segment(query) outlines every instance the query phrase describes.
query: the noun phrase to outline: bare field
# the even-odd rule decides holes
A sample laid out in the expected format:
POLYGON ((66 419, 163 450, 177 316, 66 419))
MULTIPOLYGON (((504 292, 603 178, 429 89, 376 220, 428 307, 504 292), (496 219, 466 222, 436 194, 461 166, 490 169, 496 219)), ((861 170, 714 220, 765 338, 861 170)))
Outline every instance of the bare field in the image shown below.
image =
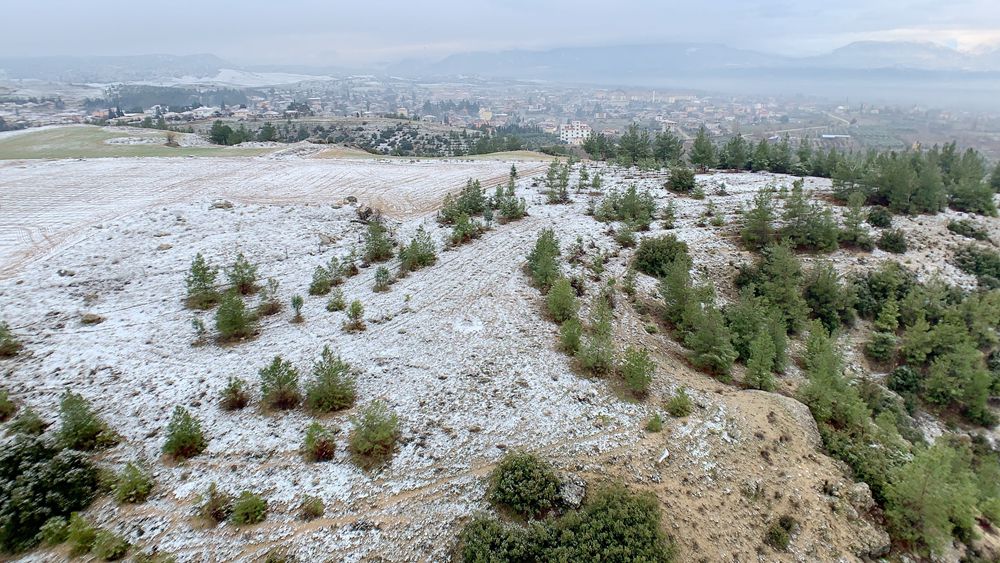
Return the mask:
MULTIPOLYGON (((493 160, 470 161, 370 159, 302 159, 289 150, 258 158, 211 158, 177 159, 151 158, 0 162, 0 278, 10 275, 27 263, 72 244, 98 235, 95 225, 145 209, 190 200, 225 199, 241 203, 276 204, 340 204, 350 195, 397 218, 417 216, 431 212, 447 192, 460 188, 469 177, 480 178, 487 187, 504 180, 512 162, 493 160)), ((525 175, 544 170, 542 163, 521 163, 525 175)))

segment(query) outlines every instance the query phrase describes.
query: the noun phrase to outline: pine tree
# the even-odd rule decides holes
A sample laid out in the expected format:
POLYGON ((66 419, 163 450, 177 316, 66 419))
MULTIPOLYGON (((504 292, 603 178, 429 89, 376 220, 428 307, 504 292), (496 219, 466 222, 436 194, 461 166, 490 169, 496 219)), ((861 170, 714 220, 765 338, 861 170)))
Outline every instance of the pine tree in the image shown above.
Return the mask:
POLYGON ((592 306, 589 331, 586 340, 582 342, 576 356, 582 367, 593 373, 608 373, 614 368, 614 346, 611 321, 612 317, 610 305, 604 296, 598 296, 592 306))
POLYGON ((995 192, 1000 193, 1000 161, 998 161, 993 170, 990 177, 989 185, 995 192))
POLYGON ((771 158, 770 146, 766 138, 763 139, 754 147, 751 159, 751 168, 754 172, 770 170, 772 165, 771 158))
POLYGON ((693 143, 689 157, 691 164, 700 168, 704 169, 713 168, 716 164, 716 153, 715 148, 708 136, 706 128, 701 126, 693 143))
POLYGON ((167 437, 163 447, 163 452, 176 459, 186 459, 200 454, 207 447, 207 442, 202 431, 200 422, 183 407, 178 404, 174 410, 166 431, 167 437))
POLYGON ((741 232, 741 237, 745 245, 754 249, 759 249, 771 243, 775 236, 774 222, 775 218, 774 201, 774 190, 772 186, 767 186, 756 193, 754 197, 754 205, 744 214, 745 220, 744 226, 741 232))
POLYGON ((227 269, 227 276, 232 286, 241 294, 245 295, 254 293, 257 289, 256 283, 257 279, 257 269, 256 265, 251 264, 242 253, 238 253, 233 265, 227 269))
POLYGON ((691 360, 696 367, 726 378, 737 355, 732 346, 730 332, 723 319, 722 315, 712 302, 700 303, 700 310, 696 319, 686 324, 692 329, 685 337, 685 345, 692 350, 691 360))
POLYGON ((783 244, 773 244, 764 249, 764 259, 759 267, 762 280, 759 289, 760 293, 774 306, 780 310, 786 327, 789 332, 797 332, 808 313, 808 307, 801 293, 803 276, 801 270, 801 264, 789 247, 783 244))
POLYGON ((198 309, 206 309, 218 302, 219 294, 215 287, 215 282, 218 270, 207 263, 202 254, 198 252, 192 262, 190 270, 186 278, 187 294, 187 302, 189 306, 198 309))
POLYGON ((545 229, 540 234, 532 251, 528 257, 528 270, 535 285, 545 294, 559 276, 559 267, 556 259, 560 253, 558 240, 552 229, 545 229))
POLYGON ((547 308, 550 316, 558 323, 562 323, 567 320, 576 316, 578 307, 574 290, 571 285, 569 280, 564 277, 560 277, 552 286, 546 297, 547 308))
POLYGON ((298 405, 301 399, 298 382, 298 370, 288 361, 283 360, 280 355, 274 357, 269 365, 259 370, 260 384, 263 403, 268 407, 282 409, 290 409, 298 405))
POLYGON ((874 324, 877 330, 887 332, 895 332, 898 326, 899 309, 897 300, 893 297, 890 298, 884 302, 874 324))
POLYGON ((747 143, 742 134, 738 133, 725 144, 720 152, 719 159, 719 165, 723 168, 739 170, 743 170, 748 168, 749 156, 747 150, 747 143))
POLYGON ((853 191, 848 197, 848 208, 844 215, 843 220, 844 226, 839 236, 839 240, 850 246, 854 246, 862 250, 869 251, 874 248, 874 242, 864 225, 865 217, 863 206, 865 199, 864 194, 859 191, 853 191))
POLYGON ((629 389, 638 396, 644 396, 648 391, 657 364, 649 357, 648 351, 642 348, 628 347, 625 351, 619 367, 619 371, 629 389))
POLYGON ((351 366, 330 350, 328 346, 324 346, 320 359, 313 364, 312 378, 305 386, 306 405, 314 412, 323 413, 334 412, 351 407, 354 403, 356 396, 356 385, 355 378, 350 374, 351 366))
POLYGON ((752 340, 747 367, 746 384, 754 388, 772 392, 775 386, 772 370, 775 362, 775 350, 774 343, 770 335, 762 331, 752 340))
POLYGON ((252 335, 254 331, 255 318, 247 309, 243 300, 238 291, 230 289, 223 297, 215 317, 216 328, 223 339, 233 339, 244 338, 252 335))
POLYGON ((371 221, 368 226, 368 230, 365 235, 364 246, 364 259, 370 262, 382 262, 390 259, 393 255, 393 241, 389 236, 385 227, 380 223, 376 221, 371 221))

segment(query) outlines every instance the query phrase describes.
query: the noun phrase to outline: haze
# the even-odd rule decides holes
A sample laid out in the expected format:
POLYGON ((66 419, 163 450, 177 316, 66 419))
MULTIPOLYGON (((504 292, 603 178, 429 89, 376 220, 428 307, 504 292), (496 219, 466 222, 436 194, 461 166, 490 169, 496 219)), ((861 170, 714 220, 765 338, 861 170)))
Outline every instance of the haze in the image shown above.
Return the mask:
POLYGON ((560 0, 541 3, 522 0, 467 2, 448 0, 419 3, 379 1, 356 3, 298 0, 280 3, 251 0, 239 3, 180 0, 168 4, 111 0, 38 0, 4 7, 5 31, 0 37, 0 56, 174 54, 213 53, 243 65, 257 63, 359 66, 410 59, 433 59, 460 52, 523 48, 663 42, 708 42, 795 56, 813 55, 859 40, 930 41, 971 52, 1000 45, 1000 13, 994 0, 963 0, 944 2, 921 0, 846 0, 838 2, 763 0, 749 7, 736 0, 693 2, 630 0, 615 3, 560 0))

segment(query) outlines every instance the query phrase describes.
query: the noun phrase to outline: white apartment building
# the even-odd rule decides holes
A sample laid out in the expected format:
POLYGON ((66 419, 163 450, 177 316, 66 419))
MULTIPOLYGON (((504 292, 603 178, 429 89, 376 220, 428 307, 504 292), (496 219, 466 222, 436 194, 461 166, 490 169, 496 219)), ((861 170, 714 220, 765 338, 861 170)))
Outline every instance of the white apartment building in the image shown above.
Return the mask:
POLYGON ((578 146, 583 144, 586 139, 590 136, 592 131, 590 126, 579 121, 572 121, 571 123, 561 125, 559 131, 560 140, 570 145, 578 146))

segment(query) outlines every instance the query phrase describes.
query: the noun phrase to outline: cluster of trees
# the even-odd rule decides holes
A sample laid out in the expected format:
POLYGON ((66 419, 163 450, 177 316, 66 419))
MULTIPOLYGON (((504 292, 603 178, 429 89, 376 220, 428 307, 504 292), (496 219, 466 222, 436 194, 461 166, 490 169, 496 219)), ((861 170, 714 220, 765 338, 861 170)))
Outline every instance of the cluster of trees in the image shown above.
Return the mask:
POLYGON ((660 132, 651 138, 648 130, 641 129, 633 123, 622 136, 616 141, 601 133, 591 135, 584 143, 583 148, 592 159, 613 160, 624 166, 638 165, 648 169, 672 166, 681 162, 684 155, 683 140, 671 131, 660 132))
POLYGON ((494 505, 527 520, 528 525, 510 523, 488 516, 478 516, 465 526, 460 535, 458 553, 462 560, 470 563, 484 561, 590 561, 623 559, 663 563, 673 561, 676 554, 674 544, 661 530, 659 504, 653 496, 633 493, 620 486, 607 487, 592 495, 586 504, 572 509, 560 493, 560 480, 549 464, 534 454, 515 452, 504 457, 491 474, 487 498, 494 505))
POLYGON ((517 168, 512 165, 506 186, 497 186, 495 194, 489 198, 478 180, 469 179, 463 189, 457 195, 449 194, 445 196, 441 209, 438 214, 438 221, 453 228, 451 243, 458 245, 477 237, 490 227, 495 220, 501 224, 518 220, 527 215, 526 199, 516 197, 517 168), (482 224, 477 220, 477 216, 482 218, 482 224))

